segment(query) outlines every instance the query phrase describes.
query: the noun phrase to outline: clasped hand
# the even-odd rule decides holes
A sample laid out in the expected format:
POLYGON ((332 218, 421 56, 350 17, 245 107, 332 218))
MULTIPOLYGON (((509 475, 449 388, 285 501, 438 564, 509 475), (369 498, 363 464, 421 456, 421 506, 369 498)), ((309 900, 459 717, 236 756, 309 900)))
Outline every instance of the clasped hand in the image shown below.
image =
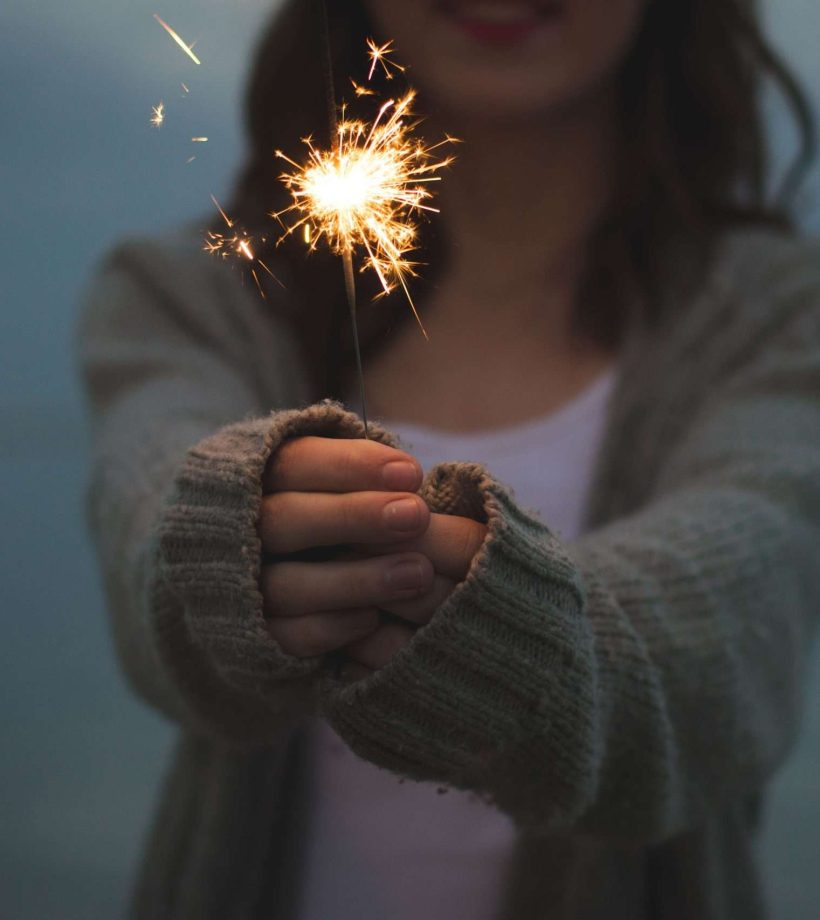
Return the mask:
POLYGON ((422 469, 413 456, 375 441, 302 437, 284 442, 272 456, 263 474, 263 496, 259 529, 266 560, 262 567, 261 587, 268 629, 284 651, 299 657, 314 656, 342 648, 349 658, 344 676, 355 679, 383 666, 431 615, 464 577, 487 532, 485 526, 469 518, 431 513, 417 492, 422 480, 422 469), (305 561, 305 550, 338 548, 322 561, 305 561), (386 611, 402 619, 382 623, 379 611, 386 611))

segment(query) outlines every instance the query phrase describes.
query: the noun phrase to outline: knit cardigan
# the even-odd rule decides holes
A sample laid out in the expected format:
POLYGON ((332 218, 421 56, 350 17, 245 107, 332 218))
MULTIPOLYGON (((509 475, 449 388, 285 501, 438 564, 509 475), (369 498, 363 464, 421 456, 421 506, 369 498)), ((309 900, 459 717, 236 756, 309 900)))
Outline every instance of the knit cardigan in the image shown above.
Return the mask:
MULTIPOLYGON (((754 861, 754 839, 764 787, 788 754, 799 728, 805 670, 820 592, 820 244, 770 232, 745 231, 727 237, 698 295, 673 307, 655 325, 635 324, 624 347, 581 539, 564 544, 481 464, 443 464, 428 471, 421 493, 434 511, 475 517, 489 529, 465 579, 385 667, 354 683, 338 677, 327 656, 299 659, 283 651, 265 629, 259 585, 261 554, 257 528, 263 466, 284 439, 304 435, 360 437, 362 423, 337 403, 317 401, 288 323, 223 264, 205 257, 190 238, 125 242, 109 255, 91 285, 79 330, 82 369, 94 421, 94 458, 88 503, 121 663, 138 694, 181 727, 134 893, 131 915, 139 920, 297 920, 313 758, 306 720, 321 714, 357 755, 406 779, 472 791, 512 818, 518 834, 498 920, 755 919, 766 915, 754 861)), ((373 424, 373 437, 395 445, 392 434, 373 424)))

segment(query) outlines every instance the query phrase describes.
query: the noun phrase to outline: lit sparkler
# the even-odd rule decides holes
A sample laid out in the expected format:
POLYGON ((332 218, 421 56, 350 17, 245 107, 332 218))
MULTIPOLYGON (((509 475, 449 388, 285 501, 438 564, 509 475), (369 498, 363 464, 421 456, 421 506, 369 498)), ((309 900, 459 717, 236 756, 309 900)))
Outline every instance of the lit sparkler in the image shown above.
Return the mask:
MULTIPOLYGON (((314 251, 323 239, 332 252, 342 257, 347 298, 351 315, 366 438, 368 427, 356 318, 356 296, 353 263, 354 255, 362 259, 361 271, 372 269, 378 278, 383 296, 400 286, 424 335, 428 337, 408 289, 408 278, 415 276, 416 263, 410 258, 418 243, 418 218, 425 212, 434 212, 430 184, 440 180, 439 171, 453 162, 453 157, 439 158, 437 148, 455 141, 451 137, 429 146, 413 133, 418 124, 412 111, 415 93, 411 90, 382 104, 372 123, 346 118, 344 106, 337 122, 325 0, 316 0, 321 15, 326 54, 325 69, 332 142, 331 150, 321 150, 308 138, 303 139, 309 151, 304 166, 279 151, 275 153, 295 170, 280 177, 292 196, 292 205, 272 215, 285 229, 279 241, 301 228, 305 244, 314 251)), ((257 267, 285 286, 256 254, 257 245, 265 246, 266 237, 253 238, 230 218, 216 199, 211 195, 228 231, 207 230, 203 249, 221 258, 238 257, 252 264, 250 272, 263 299, 265 295, 257 267)), ((393 41, 379 45, 372 39, 367 39, 370 81, 378 68, 389 81, 405 69, 392 60, 393 41)), ((202 64, 192 49, 156 12, 154 18, 186 55, 197 65, 202 64)), ((164 103, 153 108, 152 124, 158 127, 165 121, 164 103)), ((374 96, 376 91, 351 81, 357 97, 374 96)), ((191 137, 192 143, 207 143, 208 137, 191 137)), ((181 83, 182 93, 189 94, 188 85, 181 83)))
MULTIPOLYGON (((255 255, 255 240, 243 230, 237 227, 235 222, 227 214, 212 194, 211 198, 230 232, 225 234, 214 231, 207 231, 203 247, 204 251, 222 258, 227 258, 232 255, 241 257, 259 267, 263 270, 281 286, 284 287, 281 281, 271 270, 268 265, 255 255)), ((266 299, 263 287, 255 267, 249 270, 263 299, 266 299)), ((262 237, 259 242, 263 244, 267 241, 262 237)))
POLYGON ((175 30, 164 21, 156 12, 153 17, 165 30, 174 41, 188 56, 195 64, 200 65, 201 61, 196 55, 193 50, 194 44, 188 45, 175 30))
POLYGON ((279 219, 292 212, 295 218, 286 229, 285 236, 306 225, 312 227, 310 249, 315 250, 322 237, 336 255, 348 256, 360 251, 364 258, 363 267, 373 269, 385 295, 397 286, 401 287, 423 332, 424 328, 408 290, 407 278, 414 275, 415 264, 408 257, 417 244, 416 217, 422 212, 438 211, 428 203, 433 196, 428 184, 441 180, 436 173, 451 163, 453 158, 437 159, 433 153, 440 146, 452 142, 452 137, 430 147, 412 135, 413 123, 412 106, 415 94, 411 89, 401 99, 384 102, 371 126, 359 121, 343 119, 337 126, 336 146, 330 152, 317 149, 310 138, 304 139, 309 151, 307 164, 302 166, 278 150, 275 154, 296 168, 280 177, 293 196, 293 205, 273 216, 279 219))
MULTIPOLYGON (((342 107, 341 122, 337 120, 329 27, 325 0, 316 0, 326 49, 324 67, 332 143, 328 152, 315 147, 310 137, 302 139, 309 150, 306 165, 301 165, 278 150, 275 154, 296 169, 279 177, 292 194, 293 205, 271 215, 286 227, 280 241, 301 227, 310 250, 315 250, 322 238, 342 260, 346 293, 351 319, 365 436, 369 437, 361 354, 358 335, 356 295, 353 257, 356 252, 364 257, 362 271, 371 268, 377 275, 384 295, 400 285, 424 336, 428 337, 407 286, 407 278, 415 275, 415 263, 408 258, 417 245, 417 219, 424 211, 438 211, 428 203, 432 196, 429 184, 441 180, 436 173, 452 162, 453 158, 439 159, 434 155, 438 148, 455 140, 449 137, 430 147, 412 133, 418 122, 413 120, 412 105, 416 94, 411 89, 401 98, 388 100, 381 106, 372 124, 346 118, 342 107), (290 213, 294 216, 289 225, 281 219, 290 213)), ((380 46, 370 39, 366 40, 371 64, 368 80, 379 65, 388 79, 405 69, 391 60, 392 40, 380 46)), ((374 94, 352 81, 357 97, 374 94)))
POLYGON ((165 119, 165 108, 164 104, 161 100, 157 106, 152 106, 152 115, 150 121, 151 125, 158 128, 162 125, 165 119))

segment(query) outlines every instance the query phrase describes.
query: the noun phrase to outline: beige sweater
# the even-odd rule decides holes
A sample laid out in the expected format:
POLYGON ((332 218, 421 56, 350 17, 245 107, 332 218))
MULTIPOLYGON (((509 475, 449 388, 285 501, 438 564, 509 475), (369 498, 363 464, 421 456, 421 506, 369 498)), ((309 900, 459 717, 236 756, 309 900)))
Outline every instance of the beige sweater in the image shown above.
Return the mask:
POLYGON ((762 792, 794 743, 800 719, 804 669, 820 595, 820 245, 751 231, 727 240, 713 272, 695 302, 678 304, 655 330, 636 328, 628 338, 581 540, 566 545, 524 512, 490 470, 466 464, 437 467, 429 473, 422 494, 436 511, 474 515, 490 528, 467 578, 385 668, 354 684, 338 683, 323 656, 300 660, 282 652, 263 627, 256 524, 265 460, 284 438, 301 434, 360 436, 359 420, 334 403, 316 404, 290 332, 226 265, 208 259, 191 238, 125 244, 110 255, 91 289, 80 332, 83 372, 96 426, 90 509, 121 662, 138 693, 180 725, 180 741, 146 850, 132 912, 140 920, 296 920, 312 761, 304 715, 321 713, 358 755, 405 777, 475 791, 511 816, 520 832, 500 917, 506 920, 636 920, 662 918, 753 920, 764 915, 752 850, 762 792))

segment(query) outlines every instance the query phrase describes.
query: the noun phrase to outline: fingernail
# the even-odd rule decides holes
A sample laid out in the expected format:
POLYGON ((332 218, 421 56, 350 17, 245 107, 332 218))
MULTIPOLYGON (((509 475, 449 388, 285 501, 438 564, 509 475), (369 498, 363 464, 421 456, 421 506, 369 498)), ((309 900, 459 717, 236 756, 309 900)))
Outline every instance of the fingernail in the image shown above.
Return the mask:
POLYGON ((410 491, 416 489, 419 477, 417 467, 409 461, 391 461, 383 466, 383 483, 386 489, 398 491, 410 491))
POLYGON ((417 561, 411 560, 405 560, 396 564, 386 572, 386 584, 392 589, 401 590, 421 587, 423 581, 424 575, 421 564, 417 561))
POLYGON ((399 532, 408 532, 416 530, 419 526, 421 513, 418 502, 410 497, 391 502, 385 506, 383 514, 385 522, 390 529, 399 532))

